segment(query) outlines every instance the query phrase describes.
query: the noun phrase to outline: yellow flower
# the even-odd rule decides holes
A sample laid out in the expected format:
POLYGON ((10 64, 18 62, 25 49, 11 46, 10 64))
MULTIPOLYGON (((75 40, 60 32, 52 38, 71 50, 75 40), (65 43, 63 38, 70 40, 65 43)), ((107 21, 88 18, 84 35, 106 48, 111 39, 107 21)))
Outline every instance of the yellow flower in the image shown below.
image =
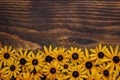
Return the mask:
POLYGON ((83 80, 84 78, 87 79, 88 78, 87 74, 87 70, 85 69, 86 68, 81 65, 73 65, 75 66, 71 66, 71 68, 70 73, 69 71, 65 77, 67 80, 69 77, 69 80, 83 80))
POLYGON ((114 69, 119 75, 120 67, 120 53, 118 52, 119 50, 118 51, 119 47, 117 46, 116 45, 115 52, 112 47, 113 46, 110 46, 110 50, 108 50, 106 56, 107 54, 108 59, 108 63, 107 67, 109 68, 110 66, 110 72, 113 72, 114 69))
POLYGON ((13 60, 9 61, 8 65, 6 65, 8 66, 3 68, 7 71, 5 72, 11 79, 12 76, 16 78, 16 76, 20 74, 21 69, 20 68, 19 62, 15 60, 11 59, 13 60))
POLYGON ((102 48, 102 44, 100 44, 95 48, 97 49, 91 49, 89 50, 93 53, 90 54, 91 58, 91 60, 94 60, 95 61, 95 65, 97 65, 101 64, 106 61, 107 61, 107 56, 106 58, 107 50, 108 50, 106 46, 103 46, 102 48))
POLYGON ((31 51, 28 55, 26 60, 27 60, 26 66, 27 64, 28 70, 29 68, 31 72, 32 70, 33 72, 34 68, 38 71, 39 69, 40 71, 43 65, 43 59, 44 61, 43 56, 44 55, 41 55, 38 51, 36 54, 31 51))
MULTIPOLYGON (((97 67, 97 68, 101 76, 101 79, 106 80, 113 80, 113 73, 110 72, 110 68, 108 68, 106 64, 102 64, 97 67)), ((115 77, 117 76, 115 75, 114 75, 115 77)))
POLYGON ((87 48, 85 48, 85 52, 83 56, 83 63, 82 63, 88 72, 90 71, 94 71, 95 74, 96 70, 96 67, 93 61, 91 60, 90 55, 87 48))
POLYGON ((44 46, 44 52, 40 50, 38 51, 44 55, 44 60, 45 62, 49 62, 53 61, 53 57, 51 56, 54 52, 55 50, 56 52, 57 48, 52 49, 52 45, 50 45, 48 49, 46 48, 48 47, 44 46))
POLYGON ((11 46, 7 48, 7 46, 5 46, 5 47, 0 49, 0 65, 1 67, 3 63, 4 66, 7 65, 8 62, 13 58, 15 58, 14 54, 15 52, 14 48, 13 50, 11 46))
POLYGON ((60 71, 61 69, 62 73, 65 73, 69 71, 70 70, 70 66, 73 64, 71 64, 67 61, 65 61, 61 64, 60 65, 60 71))
POLYGON ((76 63, 74 64, 78 63, 81 63, 82 61, 82 59, 83 53, 81 49, 78 49, 76 46, 75 48, 71 47, 70 50, 68 50, 69 55, 68 56, 70 60, 73 64, 76 63))
POLYGON ((28 50, 23 50, 19 49, 19 51, 15 54, 17 59, 19 62, 22 68, 23 73, 25 71, 27 67, 26 66, 27 60, 26 59, 28 54, 28 50))
POLYGON ((44 65, 43 70, 45 76, 46 74, 47 79, 50 80, 54 80, 59 77, 56 77, 60 75, 59 64, 55 61, 51 61, 50 63, 46 63, 46 65, 44 65))
POLYGON ((68 55, 67 57, 68 54, 65 49, 66 48, 60 47, 58 50, 54 51, 55 52, 51 55, 54 59, 56 61, 61 64, 65 61, 68 60, 68 55))

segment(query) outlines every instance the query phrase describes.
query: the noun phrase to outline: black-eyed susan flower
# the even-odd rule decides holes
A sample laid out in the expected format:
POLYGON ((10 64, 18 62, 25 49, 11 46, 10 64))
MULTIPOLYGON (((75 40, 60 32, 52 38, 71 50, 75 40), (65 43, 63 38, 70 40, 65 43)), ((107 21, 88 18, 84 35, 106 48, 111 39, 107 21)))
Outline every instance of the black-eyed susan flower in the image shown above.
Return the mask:
POLYGON ((44 61, 47 62, 51 62, 53 59, 53 57, 51 56, 54 52, 55 51, 57 50, 57 47, 53 49, 52 46, 51 44, 48 49, 45 45, 44 48, 44 52, 40 50, 38 51, 44 55, 44 61))
POLYGON ((65 61, 69 60, 68 59, 68 54, 66 50, 64 49, 66 48, 60 47, 59 49, 53 52, 52 56, 54 59, 56 61, 61 64, 65 61))
POLYGON ((88 72, 91 71, 97 72, 96 71, 96 67, 94 63, 95 62, 91 60, 90 57, 90 53, 89 53, 87 48, 85 48, 85 52, 83 56, 83 62, 82 63, 88 72))
POLYGON ((107 50, 107 54, 106 54, 108 58, 108 62, 107 65, 108 63, 107 67, 110 67, 110 72, 113 72, 114 69, 119 75, 120 67, 120 57, 119 48, 120 47, 116 46, 115 51, 113 50, 112 46, 110 46, 110 50, 107 50))
POLYGON ((73 65, 68 62, 69 61, 65 61, 61 64, 60 65, 60 70, 63 72, 61 73, 66 73, 70 70, 70 66, 73 65))
POLYGON ((15 57, 14 55, 15 51, 11 46, 9 47, 5 46, 5 47, 0 49, 0 64, 1 62, 0 66, 2 66, 3 63, 4 67, 9 61, 11 61, 12 58, 16 58, 15 57))
POLYGON ((68 54, 69 52, 68 57, 73 64, 76 63, 74 64, 82 62, 83 51, 79 48, 75 47, 76 48, 71 47, 69 51, 68 49, 68 54))
POLYGON ((113 78, 112 74, 114 74, 110 72, 110 68, 108 68, 106 64, 102 64, 97 67, 97 68, 101 76, 101 79, 106 80, 112 80, 112 76, 113 78))
POLYGON ((25 69, 26 70, 27 67, 26 66, 27 60, 26 59, 28 54, 28 50, 23 50, 19 49, 18 53, 17 51, 16 54, 15 53, 16 57, 20 64, 22 68, 23 73, 25 69))
POLYGON ((94 60, 95 61, 95 65, 98 65, 104 63, 106 60, 107 62, 107 57, 104 55, 107 54, 107 50, 108 50, 106 46, 103 46, 102 48, 102 44, 98 44, 100 45, 96 46, 96 49, 90 49, 91 52, 90 57, 91 55, 91 60, 94 60))
POLYGON ((56 77, 60 75, 60 73, 59 64, 55 61, 53 61, 49 63, 46 63, 46 65, 44 65, 43 70, 45 76, 46 74, 46 79, 50 80, 54 80, 59 77, 56 77))
POLYGON ((43 65, 43 59, 44 61, 43 55, 41 55, 38 51, 36 54, 31 51, 28 55, 26 60, 27 60, 26 66, 27 64, 28 70, 29 68, 31 72, 32 70, 33 72, 34 68, 38 71, 39 69, 40 71, 43 65))
POLYGON ((73 65, 75 66, 71 66, 71 69, 69 73, 68 71, 68 75, 65 76, 66 79, 73 80, 80 80, 87 79, 88 78, 87 74, 87 70, 85 69, 86 68, 81 65, 73 65))
POLYGON ((20 74, 21 69, 20 68, 19 62, 15 60, 12 59, 11 62, 10 60, 6 67, 3 68, 7 71, 5 73, 10 77, 8 78, 12 78, 12 76, 16 78, 16 76, 20 74))

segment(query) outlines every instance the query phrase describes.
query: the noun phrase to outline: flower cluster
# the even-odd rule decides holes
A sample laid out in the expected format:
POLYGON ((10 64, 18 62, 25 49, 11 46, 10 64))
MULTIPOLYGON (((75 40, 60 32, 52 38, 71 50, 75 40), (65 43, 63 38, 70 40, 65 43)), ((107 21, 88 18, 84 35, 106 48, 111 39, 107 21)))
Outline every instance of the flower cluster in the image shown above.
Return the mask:
POLYGON ((117 46, 113 48, 112 46, 108 45, 108 46, 100 44, 93 49, 83 48, 85 49, 83 49, 75 47, 71 47, 70 49, 67 49, 63 47, 57 47, 53 48, 51 45, 48 47, 44 46, 43 49, 38 49, 37 51, 27 50, 21 50, 23 49, 16 50, 10 46, 9 48, 8 46, 2 47, 0 49, 0 80, 120 80, 119 74, 120 70, 120 54, 119 47, 117 46))

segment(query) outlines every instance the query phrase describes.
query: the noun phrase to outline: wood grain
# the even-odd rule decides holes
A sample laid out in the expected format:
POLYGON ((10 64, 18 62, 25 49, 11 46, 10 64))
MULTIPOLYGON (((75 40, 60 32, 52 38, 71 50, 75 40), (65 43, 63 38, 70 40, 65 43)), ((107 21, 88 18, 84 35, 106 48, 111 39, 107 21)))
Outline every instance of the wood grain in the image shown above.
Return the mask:
POLYGON ((7 45, 11 45, 16 48, 31 49, 35 49, 40 48, 44 45, 48 45, 52 44, 54 46, 63 46, 69 48, 67 47, 73 46, 82 47, 86 46, 89 47, 93 47, 98 43, 108 44, 115 45, 120 45, 120 1, 118 0, 0 0, 0 43, 2 46, 7 45))

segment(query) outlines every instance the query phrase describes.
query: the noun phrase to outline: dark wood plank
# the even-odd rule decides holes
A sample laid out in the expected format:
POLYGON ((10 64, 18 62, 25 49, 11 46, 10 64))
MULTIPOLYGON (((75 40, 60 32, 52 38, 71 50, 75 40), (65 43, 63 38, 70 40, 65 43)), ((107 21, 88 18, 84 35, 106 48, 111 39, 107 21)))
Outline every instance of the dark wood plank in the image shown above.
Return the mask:
POLYGON ((98 43, 109 44, 116 45, 120 45, 120 1, 118 0, 89 0, 39 0, 0 0, 0 44, 1 46, 8 45, 14 45, 12 46, 16 48, 31 49, 35 49, 40 48, 44 45, 48 45, 52 44, 54 46, 63 46, 68 48, 68 47, 72 46, 83 47, 85 46, 92 47, 98 43))

